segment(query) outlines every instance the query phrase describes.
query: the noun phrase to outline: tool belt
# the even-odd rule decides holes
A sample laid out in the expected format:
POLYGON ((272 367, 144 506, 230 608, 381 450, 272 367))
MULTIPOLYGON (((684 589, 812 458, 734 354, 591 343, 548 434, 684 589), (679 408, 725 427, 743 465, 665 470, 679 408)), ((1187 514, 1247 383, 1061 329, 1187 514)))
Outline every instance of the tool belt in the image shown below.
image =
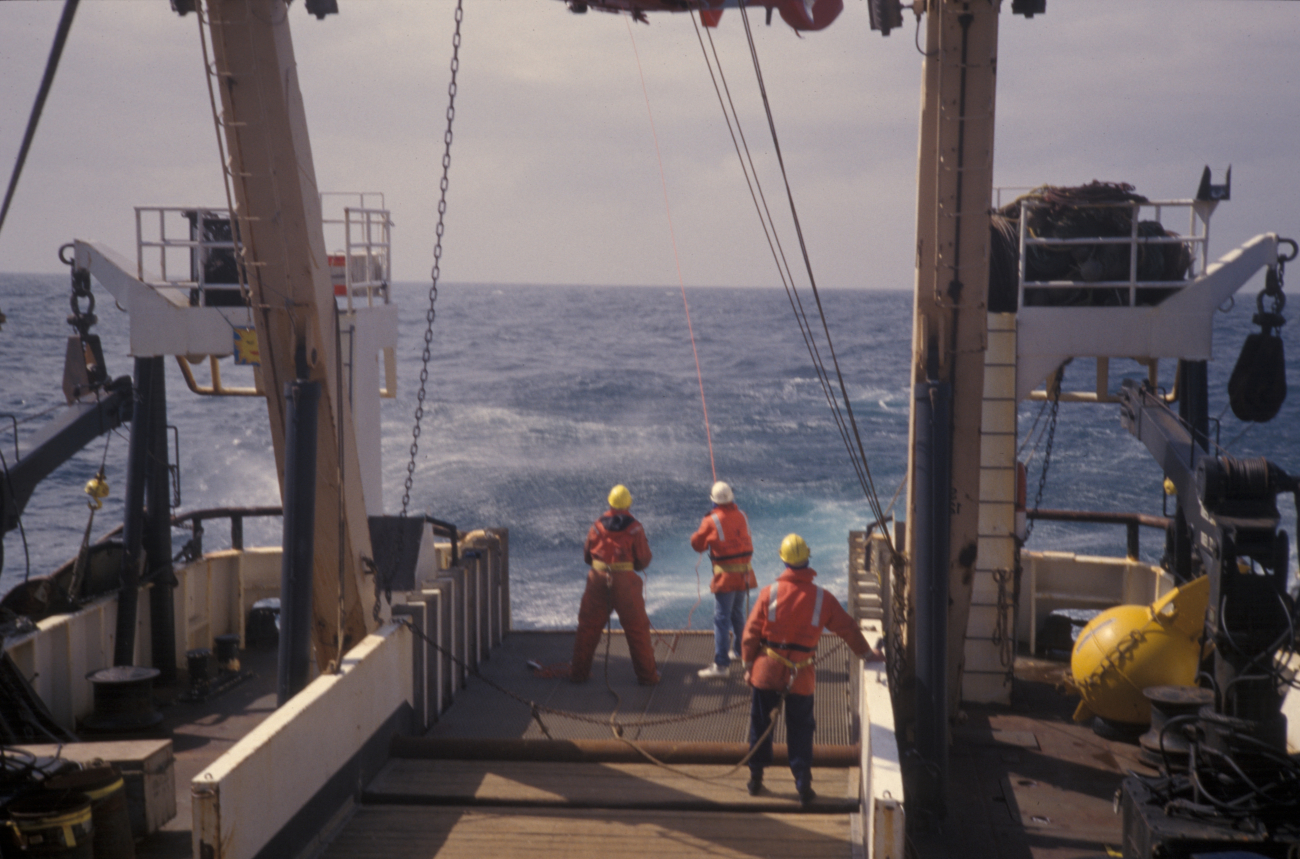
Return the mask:
POLYGON ((811 665, 815 658, 813 649, 800 645, 780 643, 775 643, 764 641, 762 644, 764 653, 793 671, 799 671, 811 665), (809 654, 808 658, 798 662, 793 661, 778 652, 776 648, 787 650, 792 650, 809 654))
POLYGON ((752 567, 751 562, 743 562, 721 563, 715 561, 713 564, 713 574, 740 574, 742 575, 751 571, 752 567))
POLYGON ((599 559, 593 558, 591 565, 592 568, 600 572, 634 572, 634 566, 632 562, 621 562, 607 563, 599 559))

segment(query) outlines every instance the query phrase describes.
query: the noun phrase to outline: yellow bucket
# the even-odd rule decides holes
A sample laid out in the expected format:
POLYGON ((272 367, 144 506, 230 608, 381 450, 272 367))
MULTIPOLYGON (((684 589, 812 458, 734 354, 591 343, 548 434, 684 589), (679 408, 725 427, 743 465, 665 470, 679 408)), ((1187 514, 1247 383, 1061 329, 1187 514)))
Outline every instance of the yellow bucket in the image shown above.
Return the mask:
POLYGON ((67 859, 93 859, 93 830, 91 801, 84 793, 68 791, 53 792, 43 791, 17 800, 8 805, 9 825, 16 835, 19 846, 28 855, 43 857, 63 857, 67 859))

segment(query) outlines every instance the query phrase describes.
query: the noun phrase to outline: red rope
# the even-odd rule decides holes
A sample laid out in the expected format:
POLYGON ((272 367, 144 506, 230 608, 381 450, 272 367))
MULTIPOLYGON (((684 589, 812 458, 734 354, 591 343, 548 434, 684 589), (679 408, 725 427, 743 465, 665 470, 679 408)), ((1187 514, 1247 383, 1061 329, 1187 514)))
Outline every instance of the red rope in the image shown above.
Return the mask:
POLYGON ((681 290, 691 344, 697 372, 711 471, 715 483, 717 479, 707 408, 702 376, 684 284, 680 259, 676 241, 668 195, 664 168, 643 71, 631 27, 630 16, 625 19, 637 64, 644 95, 658 162, 670 236, 679 283, 681 290))

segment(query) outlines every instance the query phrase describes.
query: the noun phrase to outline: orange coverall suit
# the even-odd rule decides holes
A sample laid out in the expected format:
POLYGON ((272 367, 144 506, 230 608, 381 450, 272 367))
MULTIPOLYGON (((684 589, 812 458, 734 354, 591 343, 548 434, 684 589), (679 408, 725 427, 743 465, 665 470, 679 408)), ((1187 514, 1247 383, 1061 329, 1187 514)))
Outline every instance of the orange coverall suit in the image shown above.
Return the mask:
POLYGON ((738 653, 745 623, 744 600, 745 592, 757 586, 752 564, 752 542, 745 514, 733 503, 716 504, 712 512, 703 518, 699 527, 690 540, 691 550, 698 552, 709 551, 712 567, 711 591, 715 596, 715 664, 724 668, 730 664, 730 637, 734 633, 734 648, 738 653))
POLYGON ((643 580, 636 574, 647 567, 652 557, 642 525, 626 511, 610 509, 595 522, 588 533, 584 549, 584 560, 591 566, 580 607, 570 674, 571 681, 582 682, 589 677, 593 657, 611 610, 616 611, 625 635, 638 682, 648 685, 659 681, 643 594, 643 580))
MULTIPOLYGON (((858 656, 873 652, 856 623, 834 596, 813 583, 816 571, 806 566, 801 568, 787 567, 774 583, 762 589, 747 621, 742 642, 742 656, 753 691, 751 711, 750 746, 767 730, 771 711, 779 704, 782 692, 789 689, 786 699, 787 738, 790 767, 800 794, 811 788, 812 742, 814 730, 813 701, 816 674, 811 662, 824 627, 842 638, 858 656)), ((748 764, 757 777, 772 760, 772 742, 769 735, 748 764)))

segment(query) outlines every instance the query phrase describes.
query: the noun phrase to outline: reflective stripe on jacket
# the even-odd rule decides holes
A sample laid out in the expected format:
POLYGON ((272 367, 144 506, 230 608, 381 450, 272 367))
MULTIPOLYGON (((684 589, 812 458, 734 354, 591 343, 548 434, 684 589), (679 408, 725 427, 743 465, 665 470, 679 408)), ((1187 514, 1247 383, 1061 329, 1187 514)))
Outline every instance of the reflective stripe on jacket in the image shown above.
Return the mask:
POLYGON ((692 549, 697 552, 709 551, 713 574, 709 589, 714 593, 724 593, 746 590, 757 586, 752 565, 752 544, 746 515, 733 503, 715 506, 712 512, 703 518, 699 527, 690 540, 692 549))
POLYGON ((787 568, 775 583, 762 589, 747 621, 742 640, 742 657, 745 664, 751 666, 750 681, 755 688, 780 691, 788 687, 793 694, 812 695, 815 688, 815 668, 810 664, 793 671, 791 666, 806 663, 815 651, 823 629, 828 629, 842 638, 858 656, 866 655, 871 650, 855 622, 835 597, 813 583, 816 572, 810 568, 787 568), (769 655, 768 648, 779 658, 769 655))
POLYGON ((601 572, 640 571, 648 567, 652 557, 646 536, 640 523, 626 511, 618 511, 611 509, 598 519, 590 529, 584 547, 584 560, 594 569, 601 572))

